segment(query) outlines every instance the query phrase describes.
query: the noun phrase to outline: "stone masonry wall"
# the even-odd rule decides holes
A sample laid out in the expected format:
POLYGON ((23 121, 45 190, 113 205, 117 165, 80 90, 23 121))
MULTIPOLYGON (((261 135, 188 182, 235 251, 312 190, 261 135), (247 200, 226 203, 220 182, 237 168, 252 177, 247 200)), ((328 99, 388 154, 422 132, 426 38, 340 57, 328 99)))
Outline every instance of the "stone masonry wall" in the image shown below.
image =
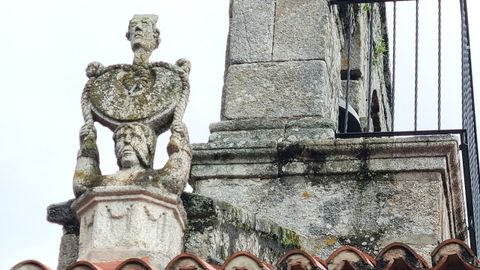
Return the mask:
MULTIPOLYGON (((391 105, 392 103, 389 61, 389 46, 385 8, 385 4, 379 3, 374 5, 372 10, 369 4, 361 4, 353 6, 353 18, 352 33, 350 65, 351 71, 351 79, 349 89, 349 104, 355 111, 358 115, 362 131, 366 131, 367 125, 367 119, 370 119, 370 131, 386 131, 391 130, 391 105), (373 17, 372 59, 371 104, 372 104, 370 117, 367 117, 368 111, 368 107, 369 61, 369 41, 370 37, 369 28, 369 23, 370 13, 373 17)), ((341 51, 342 55, 341 63, 342 75, 342 87, 341 98, 346 100, 346 92, 348 61, 348 11, 346 5, 339 5, 339 23, 342 27, 342 47, 341 51)))
POLYGON ((351 244, 374 254, 391 242, 400 241, 414 247, 418 253, 425 254, 439 242, 448 238, 465 238, 465 232, 461 176, 459 169, 458 147, 456 139, 449 137, 427 137, 421 138, 387 139, 351 139, 310 141, 296 144, 278 144, 274 147, 245 147, 241 149, 209 144, 196 145, 191 180, 195 192, 230 204, 258 218, 268 220, 299 234, 300 247, 312 253, 326 256, 342 245, 351 244))
POLYGON ((252 212, 243 210, 230 204, 212 199, 201 195, 189 193, 185 193, 181 196, 188 215, 188 223, 185 238, 185 251, 207 259, 214 263, 221 264, 232 254, 237 251, 246 250, 258 255, 263 261, 274 261, 285 253, 288 249, 299 248, 299 235, 288 229, 284 228, 269 220, 260 218, 252 212))
MULTIPOLYGON (((307 124, 297 128, 317 129, 317 133, 332 137, 337 124, 338 106, 338 97, 340 90, 340 34, 336 23, 337 11, 330 8, 326 0, 232 0, 230 11, 230 29, 227 50, 225 78, 222 103, 221 118, 224 122, 232 121, 255 120, 253 126, 278 119, 287 119, 291 121, 306 118, 313 119, 307 124)), ((243 131, 248 134, 251 129, 229 129, 229 131, 243 131)), ((288 128, 284 125, 277 128, 281 130, 288 128)))

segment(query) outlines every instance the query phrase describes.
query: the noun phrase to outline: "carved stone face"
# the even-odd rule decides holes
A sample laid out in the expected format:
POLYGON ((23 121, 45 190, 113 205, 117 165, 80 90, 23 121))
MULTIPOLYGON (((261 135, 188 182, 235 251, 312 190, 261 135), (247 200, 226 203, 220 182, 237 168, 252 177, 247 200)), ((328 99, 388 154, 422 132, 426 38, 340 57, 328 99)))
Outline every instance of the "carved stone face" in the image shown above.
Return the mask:
POLYGON ((117 159, 118 166, 122 169, 131 168, 136 166, 140 166, 144 168, 151 168, 153 164, 153 159, 156 140, 156 137, 151 129, 141 124, 127 124, 120 127, 114 132, 115 152, 117 159))
POLYGON ((155 15, 135 15, 130 22, 127 34, 127 37, 131 44, 132 50, 135 51, 141 48, 145 49, 147 51, 151 52, 158 46, 159 42, 159 33, 155 26, 157 18, 155 15))

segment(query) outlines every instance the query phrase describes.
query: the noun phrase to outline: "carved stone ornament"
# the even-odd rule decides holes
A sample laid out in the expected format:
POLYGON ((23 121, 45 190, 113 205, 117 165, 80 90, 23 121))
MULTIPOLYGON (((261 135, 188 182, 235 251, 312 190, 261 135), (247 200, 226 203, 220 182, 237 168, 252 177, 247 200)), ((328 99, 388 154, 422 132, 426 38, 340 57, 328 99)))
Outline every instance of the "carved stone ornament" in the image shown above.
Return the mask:
MULTIPOLYGON (((169 128, 172 121, 175 110, 183 95, 188 89, 188 75, 182 67, 161 62, 157 62, 146 65, 118 65, 110 66, 102 70, 96 77, 92 77, 87 84, 84 91, 84 95, 87 100, 95 121, 96 120, 109 128, 113 131, 122 124, 128 122, 142 122, 152 127, 159 133, 169 128)), ((88 114, 89 108, 85 108, 88 114)))
POLYGON ((85 122, 80 131, 80 144, 73 184, 75 196, 79 196, 87 190, 97 186, 150 185, 165 189, 169 192, 177 194, 182 192, 188 179, 191 161, 191 153, 187 129, 182 120, 188 100, 189 92, 188 75, 190 71, 190 61, 181 58, 174 64, 159 62, 149 62, 150 55, 160 42, 160 31, 155 27, 158 17, 154 15, 135 15, 130 22, 126 36, 134 53, 133 64, 122 64, 105 67, 97 62, 90 63, 86 69, 86 74, 89 79, 82 94, 82 111, 85 122), (98 150, 96 144, 96 131, 94 125, 95 120, 114 132, 115 150, 119 171, 113 175, 104 176, 100 173, 98 150), (170 157, 163 169, 153 170, 153 164, 157 136, 170 128, 172 134, 167 149, 170 157))

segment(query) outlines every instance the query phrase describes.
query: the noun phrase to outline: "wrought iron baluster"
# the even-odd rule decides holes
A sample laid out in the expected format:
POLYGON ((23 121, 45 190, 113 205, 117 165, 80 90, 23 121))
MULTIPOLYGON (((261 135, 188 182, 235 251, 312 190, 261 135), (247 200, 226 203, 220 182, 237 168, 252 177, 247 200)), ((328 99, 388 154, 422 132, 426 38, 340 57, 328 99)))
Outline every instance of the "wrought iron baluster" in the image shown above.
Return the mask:
POLYGON ((367 112, 367 132, 370 132, 371 106, 372 86, 372 71, 373 49, 373 11, 374 13, 373 6, 374 8, 373 3, 370 3, 369 14, 369 53, 368 74, 368 91, 367 112))
POLYGON ((348 39, 347 44, 348 42, 348 47, 347 72, 346 93, 345 102, 346 103, 345 108, 344 123, 343 132, 347 134, 348 126, 348 116, 349 96, 349 92, 351 76, 351 65, 350 61, 351 57, 351 43, 352 37, 353 13, 352 8, 353 10, 353 5, 349 3, 348 8, 348 16, 349 20, 348 27, 348 39))
POLYGON ((418 126, 418 122, 417 124, 418 118, 418 53, 419 33, 419 0, 416 0, 416 10, 415 37, 415 82, 414 89, 415 93, 414 100, 414 130, 416 131, 418 126))

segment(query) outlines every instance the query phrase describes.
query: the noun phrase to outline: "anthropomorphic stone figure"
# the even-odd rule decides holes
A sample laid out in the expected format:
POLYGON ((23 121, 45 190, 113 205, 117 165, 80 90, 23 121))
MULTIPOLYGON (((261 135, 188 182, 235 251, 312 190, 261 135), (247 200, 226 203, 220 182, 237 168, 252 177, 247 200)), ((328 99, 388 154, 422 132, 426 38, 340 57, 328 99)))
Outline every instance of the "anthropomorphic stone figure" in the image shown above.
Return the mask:
POLYGON ((130 42, 134 57, 132 65, 117 65, 106 67, 97 62, 90 63, 86 70, 88 81, 82 96, 82 106, 85 122, 80 131, 80 148, 73 182, 74 192, 77 197, 86 191, 97 186, 132 185, 150 185, 164 189, 170 193, 181 194, 188 179, 191 161, 191 153, 187 129, 182 119, 189 93, 188 74, 190 70, 190 63, 182 58, 174 65, 161 62, 149 63, 150 56, 160 43, 159 31, 156 27, 157 15, 135 15, 130 22, 126 36, 130 42), (99 157, 96 141, 96 131, 93 122, 98 121, 112 130, 119 171, 112 175, 102 175, 99 166, 99 157), (169 128, 172 134, 167 149, 169 159, 163 169, 155 170, 153 166, 157 136, 169 128))

